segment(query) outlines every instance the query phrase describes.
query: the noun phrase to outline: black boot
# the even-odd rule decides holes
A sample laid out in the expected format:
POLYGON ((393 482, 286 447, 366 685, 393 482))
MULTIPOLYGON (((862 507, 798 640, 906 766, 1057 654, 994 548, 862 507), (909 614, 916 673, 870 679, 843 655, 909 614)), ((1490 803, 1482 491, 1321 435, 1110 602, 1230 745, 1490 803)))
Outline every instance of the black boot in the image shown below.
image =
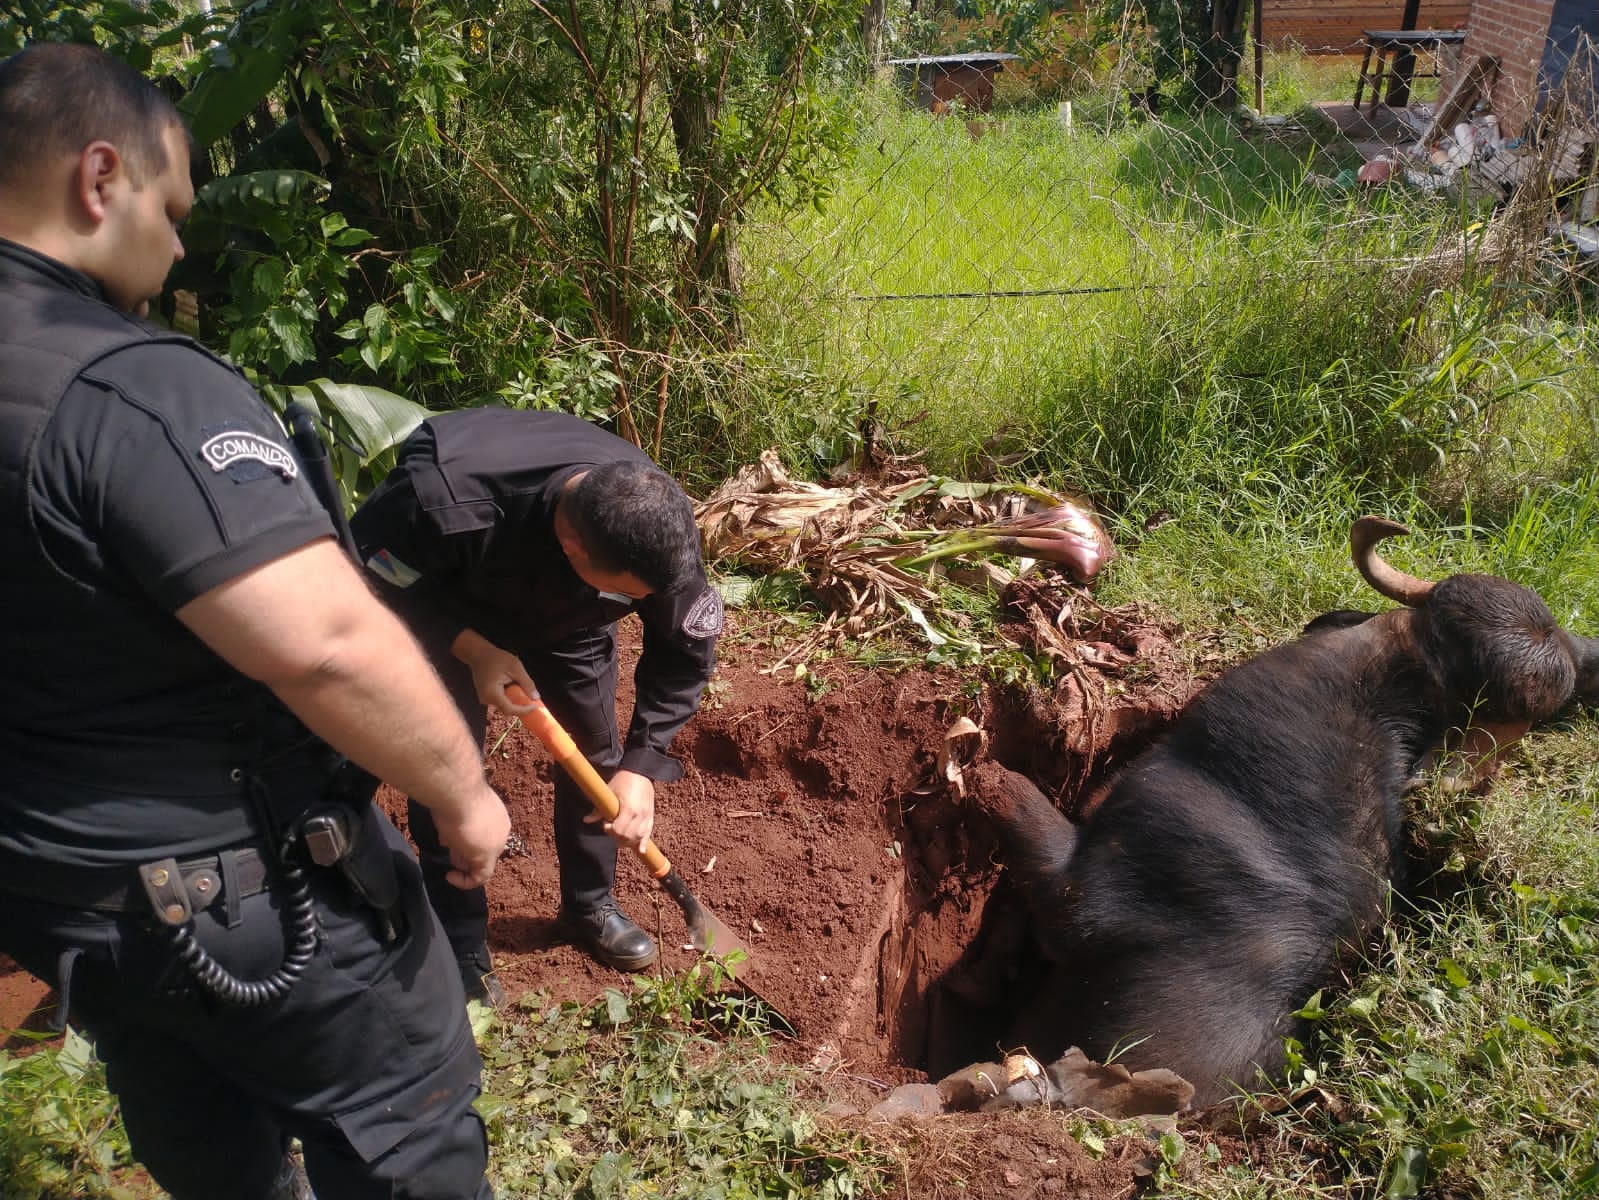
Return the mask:
POLYGON ((468 1001, 476 1000, 494 1009, 499 1009, 506 1002, 503 986, 494 969, 488 946, 484 943, 458 957, 458 965, 468 1001))
POLYGON ((557 926, 571 940, 581 946, 600 962, 623 971, 639 971, 654 963, 658 949, 648 934, 621 911, 614 897, 607 896, 595 909, 583 911, 564 906, 557 917, 557 926))

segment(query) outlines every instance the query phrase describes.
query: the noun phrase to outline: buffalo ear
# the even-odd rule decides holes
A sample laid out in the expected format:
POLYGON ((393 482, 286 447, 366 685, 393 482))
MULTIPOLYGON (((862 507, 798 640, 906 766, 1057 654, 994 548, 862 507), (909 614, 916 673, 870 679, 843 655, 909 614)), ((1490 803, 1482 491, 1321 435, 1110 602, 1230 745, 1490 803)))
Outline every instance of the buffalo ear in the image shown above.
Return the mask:
POLYGON ((1599 639, 1586 637, 1562 631, 1576 670, 1576 677, 1573 693, 1574 700, 1582 705, 1599 708, 1599 639))
POLYGON ((1359 625, 1371 619, 1377 614, 1359 610, 1335 610, 1315 617, 1302 628, 1301 636, 1327 631, 1347 628, 1359 625))

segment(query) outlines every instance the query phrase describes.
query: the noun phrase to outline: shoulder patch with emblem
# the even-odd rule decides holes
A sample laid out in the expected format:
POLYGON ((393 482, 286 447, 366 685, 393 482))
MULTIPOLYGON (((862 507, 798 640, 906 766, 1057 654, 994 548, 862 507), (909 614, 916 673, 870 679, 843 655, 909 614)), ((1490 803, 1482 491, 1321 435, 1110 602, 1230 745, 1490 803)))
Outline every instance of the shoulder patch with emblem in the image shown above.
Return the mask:
POLYGON ((724 611, 722 599, 714 587, 708 585, 689 609, 682 621, 681 628, 684 633, 693 638, 705 638, 717 635, 722 631, 724 620, 724 611))
POLYGON ((287 448, 270 438, 249 430, 237 429, 217 429, 213 427, 200 431, 206 439, 199 448, 199 455, 215 473, 226 473, 235 482, 241 483, 277 475, 289 481, 299 475, 298 463, 287 448))

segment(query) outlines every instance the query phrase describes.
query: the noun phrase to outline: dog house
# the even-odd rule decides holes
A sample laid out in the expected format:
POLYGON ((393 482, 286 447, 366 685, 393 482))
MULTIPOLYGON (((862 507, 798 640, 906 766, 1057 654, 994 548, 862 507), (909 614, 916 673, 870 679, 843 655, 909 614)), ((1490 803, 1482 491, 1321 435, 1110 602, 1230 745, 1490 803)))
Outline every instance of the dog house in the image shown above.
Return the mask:
POLYGON ((987 113, 992 104, 995 77, 1004 67, 1005 63, 1019 60, 1019 55, 1002 52, 972 52, 966 53, 890 60, 896 79, 908 93, 914 87, 914 102, 920 107, 936 111, 942 106, 958 103, 969 110, 987 113))

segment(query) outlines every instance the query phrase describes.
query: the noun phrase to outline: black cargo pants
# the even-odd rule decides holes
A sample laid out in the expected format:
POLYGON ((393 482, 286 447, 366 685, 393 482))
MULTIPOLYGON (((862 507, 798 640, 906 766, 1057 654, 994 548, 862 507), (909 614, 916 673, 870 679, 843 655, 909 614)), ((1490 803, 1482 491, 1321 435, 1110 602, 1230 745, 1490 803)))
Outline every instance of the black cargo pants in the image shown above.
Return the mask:
MULTIPOLYGON (((481 1063, 468 1025, 460 976, 424 894, 419 870, 398 830, 382 822, 400 873, 406 932, 394 944, 380 941, 372 911, 354 897, 337 870, 308 872, 322 938, 308 970, 281 1001, 253 1008, 224 1005, 186 985, 166 932, 149 917, 77 911, 0 892, 0 949, 43 980, 61 985, 63 956, 77 952, 66 996, 70 1021, 92 1038, 116 1095, 135 1155, 175 1200, 256 1200, 267 1195, 282 1162, 287 1137, 300 1138, 312 1187, 324 1200, 488 1200, 485 1127, 472 1106, 480 1087, 481 1063)), ((222 903, 196 915, 195 935, 209 953, 240 978, 263 978, 281 963, 285 947, 277 895, 270 891, 242 899, 236 926, 228 927, 222 903)))
MULTIPOLYGON (((622 749, 616 714, 618 667, 614 625, 579 631, 553 647, 532 648, 504 647, 522 660, 547 707, 602 778, 609 779, 621 763, 622 749)), ((552 819, 562 905, 581 911, 593 910, 614 888, 618 846, 599 824, 584 821, 593 810, 583 791, 563 770, 556 766, 552 819)), ((487 905, 485 889, 463 890, 454 887, 444 878, 451 865, 427 809, 412 801, 408 809, 410 832, 418 852, 429 897, 459 958, 486 941, 487 905)), ((423 645, 480 746, 487 729, 487 709, 477 697, 469 669, 450 654, 447 646, 423 645)))

